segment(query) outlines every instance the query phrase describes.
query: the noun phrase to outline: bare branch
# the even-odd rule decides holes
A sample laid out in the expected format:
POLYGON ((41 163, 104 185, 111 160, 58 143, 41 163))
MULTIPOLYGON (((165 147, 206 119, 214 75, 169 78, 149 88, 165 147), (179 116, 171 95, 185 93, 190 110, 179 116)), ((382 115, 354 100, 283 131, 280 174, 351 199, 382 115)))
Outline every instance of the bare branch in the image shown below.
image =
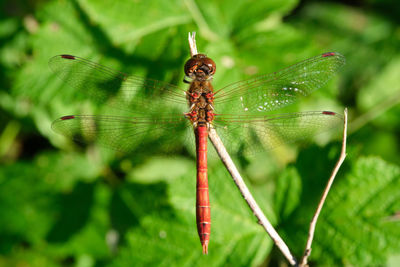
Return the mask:
POLYGON ((188 37, 189 41, 190 52, 191 56, 192 57, 197 54, 198 54, 196 43, 195 37, 196 33, 197 32, 192 32, 192 35, 189 31, 188 37))
POLYGON ((347 128, 347 107, 344 111, 344 118, 343 137, 341 153, 339 159, 334 168, 326 186, 323 193, 314 215, 310 223, 310 227, 307 241, 305 250, 301 261, 300 266, 307 266, 308 258, 311 253, 311 247, 315 231, 317 221, 325 201, 331 187, 338 171, 344 161, 346 157, 346 150, 347 128))
POLYGON ((287 259, 291 265, 296 265, 296 259, 291 253, 288 247, 282 239, 269 221, 263 213, 250 192, 233 162, 225 148, 215 129, 211 127, 209 131, 209 138, 214 146, 216 150, 222 161, 231 175, 235 183, 239 189, 243 197, 246 201, 252 211, 273 241, 287 259))

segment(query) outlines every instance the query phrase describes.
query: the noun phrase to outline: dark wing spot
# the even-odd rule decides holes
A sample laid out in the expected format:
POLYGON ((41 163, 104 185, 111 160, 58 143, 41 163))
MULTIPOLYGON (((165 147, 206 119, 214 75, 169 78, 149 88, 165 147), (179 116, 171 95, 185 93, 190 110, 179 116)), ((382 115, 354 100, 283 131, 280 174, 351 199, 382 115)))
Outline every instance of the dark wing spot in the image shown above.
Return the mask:
POLYGON ((337 53, 331 52, 326 53, 322 54, 322 57, 326 57, 333 56, 337 53))
POLYGON ((322 114, 327 115, 336 115, 336 113, 331 111, 322 111, 322 114))
POLYGON ((69 116, 64 116, 59 119, 64 120, 74 119, 76 117, 72 115, 67 115, 69 116))
POLYGON ((65 59, 69 59, 74 60, 75 58, 75 56, 69 55, 61 55, 61 57, 65 59))

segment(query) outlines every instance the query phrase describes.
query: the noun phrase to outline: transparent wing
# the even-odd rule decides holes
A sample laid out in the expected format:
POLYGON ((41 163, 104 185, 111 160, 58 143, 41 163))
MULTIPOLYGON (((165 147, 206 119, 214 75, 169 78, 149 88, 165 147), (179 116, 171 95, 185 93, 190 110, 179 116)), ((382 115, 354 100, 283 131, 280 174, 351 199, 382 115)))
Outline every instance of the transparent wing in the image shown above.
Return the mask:
POLYGON ((170 113, 181 113, 187 111, 187 104, 185 92, 174 85, 155 80, 142 78, 137 76, 122 73, 80 57, 69 55, 58 55, 50 59, 49 64, 50 68, 57 76, 68 84, 84 93, 100 104, 108 104, 118 109, 130 111, 137 110, 144 112, 154 112, 160 109, 161 106, 169 107, 170 113))
POLYGON ((285 143, 289 143, 300 140, 306 140, 317 134, 327 130, 331 128, 339 126, 343 121, 343 116, 334 112, 328 111, 314 111, 307 112, 267 115, 226 115, 216 116, 213 124, 221 138, 228 151, 235 153, 240 150, 243 149, 250 154, 253 154, 265 150, 269 150, 285 143))
POLYGON ((215 92, 215 105, 216 113, 245 112, 258 112, 275 110, 293 103, 300 98, 309 94, 325 84, 345 62, 344 57, 338 53, 334 52, 329 52, 303 61, 277 72, 234 83, 227 86, 215 92))
POLYGON ((106 147, 119 151, 126 152, 131 152, 139 146, 149 143, 156 142, 159 146, 159 151, 163 150, 167 151, 181 144, 182 138, 186 138, 187 133, 191 128, 186 118, 182 117, 161 117, 157 118, 141 117, 108 116, 104 115, 98 116, 90 115, 71 115, 64 116, 54 121, 52 125, 53 130, 69 138, 82 143, 90 143, 94 142, 106 147))

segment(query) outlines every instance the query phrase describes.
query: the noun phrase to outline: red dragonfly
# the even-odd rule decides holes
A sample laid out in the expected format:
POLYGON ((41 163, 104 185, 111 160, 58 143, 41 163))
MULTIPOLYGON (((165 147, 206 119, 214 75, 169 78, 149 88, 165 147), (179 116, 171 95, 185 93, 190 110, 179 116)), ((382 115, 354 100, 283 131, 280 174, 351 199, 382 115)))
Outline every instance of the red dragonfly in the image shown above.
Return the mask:
POLYGON ((182 140, 186 132, 195 137, 197 164, 196 213, 197 228, 204 254, 208 253, 211 223, 207 170, 207 139, 209 128, 214 128, 231 151, 246 148, 252 151, 272 148, 282 143, 309 137, 320 131, 338 125, 343 119, 341 115, 331 111, 318 111, 282 114, 264 114, 288 105, 309 94, 325 84, 345 62, 344 57, 337 52, 329 52, 311 58, 279 71, 234 83, 215 91, 211 83, 216 70, 215 62, 203 54, 193 55, 185 64, 185 82, 190 83, 189 89, 186 91, 168 83, 125 74, 82 58, 70 55, 59 55, 52 58, 49 64, 54 73, 68 84, 85 93, 93 100, 113 106, 118 110, 128 110, 131 115, 70 115, 62 117, 53 122, 52 126, 55 131, 75 140, 86 142, 94 141, 115 150, 128 152, 138 148, 150 140, 159 142, 160 146, 182 140))

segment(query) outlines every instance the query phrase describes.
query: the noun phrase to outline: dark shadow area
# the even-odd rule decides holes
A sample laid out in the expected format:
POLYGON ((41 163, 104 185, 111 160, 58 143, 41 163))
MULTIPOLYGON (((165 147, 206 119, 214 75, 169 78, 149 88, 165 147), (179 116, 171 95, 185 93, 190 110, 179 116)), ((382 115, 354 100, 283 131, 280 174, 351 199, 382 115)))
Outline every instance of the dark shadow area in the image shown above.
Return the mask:
POLYGON ((25 241, 24 237, 16 234, 8 233, 1 233, 0 235, 0 239, 2 240, 0 243, 0 252, 1 254, 5 254, 12 253, 13 250, 18 246, 28 249, 31 247, 31 244, 26 241, 25 241))
MULTIPOLYGON (((284 232, 285 240, 287 240, 289 247, 293 248, 295 254, 300 256, 303 252, 310 221, 314 213, 320 199, 323 191, 340 154, 341 142, 336 142, 321 148, 315 145, 301 151, 295 164, 300 176, 302 184, 302 191, 298 207, 294 210, 292 214, 285 218, 279 225, 279 229, 284 232)), ((343 178, 344 174, 349 172, 350 168, 350 164, 345 160, 336 177, 332 188, 336 187, 334 183, 343 178)))
MULTIPOLYGON (((26 29, 24 27, 22 18, 28 14, 35 10, 37 1, 29 1, 17 0, 15 1, 0 1, 0 22, 2 27, 0 37, 0 50, 9 45, 17 38, 22 34, 26 33, 26 29)), ((10 74, 12 74, 12 70, 9 70, 8 66, 0 64, 0 77, 1 85, 0 90, 5 91, 9 93, 12 83, 12 78, 10 74)), ((0 63, 6 61, 2 58, 0 61, 0 63)))
POLYGON ((109 212, 112 226, 115 230, 117 230, 121 238, 121 243, 125 243, 125 235, 127 231, 135 227, 139 226, 139 222, 141 217, 150 215, 156 213, 158 216, 167 220, 172 220, 176 217, 174 211, 168 203, 167 186, 165 183, 159 183, 147 185, 136 183, 122 183, 114 192, 111 200, 109 212))
POLYGON ((130 206, 126 203, 121 195, 121 191, 115 191, 111 199, 110 207, 110 211, 111 224, 114 229, 116 229, 121 236, 124 237, 127 230, 138 225, 139 223, 139 218, 132 211, 130 206))
POLYGON ((40 152, 48 150, 50 150, 54 147, 50 144, 49 140, 44 137, 37 132, 34 133, 36 134, 31 133, 27 134, 25 133, 21 133, 22 149, 21 151, 22 153, 19 158, 22 159, 27 160, 35 158, 40 152))
POLYGON ((386 18, 390 18, 393 22, 397 24, 400 23, 400 6, 398 1, 394 0, 383 0, 379 1, 374 1, 371 5, 371 10, 373 10, 381 16, 386 18))
MULTIPOLYGON (((300 175, 303 185, 301 199, 302 206, 308 207, 312 210, 314 210, 317 202, 320 198, 320 196, 324 188, 339 157, 341 145, 341 143, 333 143, 323 147, 319 147, 316 145, 311 146, 299 153, 298 159, 295 165, 300 175)), ((344 173, 347 171, 345 165, 343 165, 340 172, 344 173)))
MULTIPOLYGON (((365 125, 357 131, 351 134, 348 138, 348 144, 354 144, 361 143, 362 145, 357 145, 357 154, 367 156, 367 155, 374 156, 378 155, 386 161, 391 162, 395 164, 400 164, 400 155, 398 152, 400 148, 400 129, 396 129, 396 127, 392 124, 388 124, 387 127, 377 126, 372 122, 365 125), (393 136, 397 137, 387 142, 386 138, 389 136, 393 136), (375 136, 373 140, 371 140, 371 136, 375 136)), ((379 120, 379 117, 376 119, 379 120)))
POLYGON ((9 124, 9 119, 12 118, 12 115, 8 113, 10 112, 4 110, 0 108, 0 129, 4 129, 6 126, 8 122, 9 124))
POLYGON ((91 210, 93 203, 93 198, 94 188, 95 184, 89 184, 81 182, 76 185, 74 189, 71 193, 60 196, 60 208, 59 215, 58 219, 51 230, 49 232, 46 238, 47 241, 50 242, 60 243, 65 242, 71 237, 82 229, 86 224, 90 216, 91 210))
MULTIPOLYGON (((342 0, 338 1, 334 0, 324 1, 324 3, 342 4, 343 5, 363 10, 367 11, 386 18, 392 20, 393 23, 400 23, 400 6, 396 0, 386 0, 374 1, 352 0, 342 0)), ((321 1, 313 0, 302 0, 291 12, 286 18, 298 15, 298 11, 302 9, 305 6, 309 5, 313 3, 318 3, 321 1)))
POLYGON ((22 17, 25 15, 30 14, 45 1, 43 0, 15 0, 11 1, 1 1, 0 4, 0 18, 3 17, 22 17))

